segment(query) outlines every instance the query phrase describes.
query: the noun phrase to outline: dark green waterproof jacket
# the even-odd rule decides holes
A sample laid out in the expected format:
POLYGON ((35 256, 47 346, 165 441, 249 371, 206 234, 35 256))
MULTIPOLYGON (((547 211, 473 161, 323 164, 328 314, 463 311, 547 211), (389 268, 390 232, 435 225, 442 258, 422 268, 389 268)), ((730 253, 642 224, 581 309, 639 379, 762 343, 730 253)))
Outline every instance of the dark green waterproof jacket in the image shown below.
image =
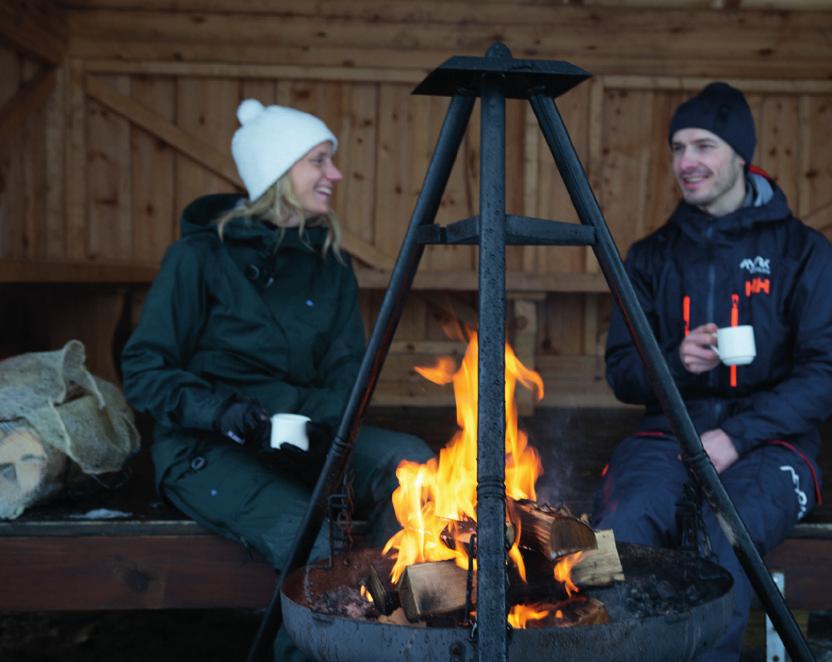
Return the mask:
POLYGON ((265 222, 236 219, 227 224, 221 241, 213 219, 241 200, 236 194, 202 196, 186 208, 181 219, 182 238, 169 248, 147 298, 140 322, 127 344, 122 357, 124 391, 128 400, 139 411, 149 413, 157 423, 156 438, 187 437, 183 432, 210 430, 218 408, 231 394, 256 398, 270 413, 297 412, 336 429, 364 352, 363 328, 357 305, 357 284, 349 262, 341 263, 330 251, 324 259, 319 252, 325 238, 325 228, 308 228, 302 238, 296 229, 288 229, 283 234, 265 222))

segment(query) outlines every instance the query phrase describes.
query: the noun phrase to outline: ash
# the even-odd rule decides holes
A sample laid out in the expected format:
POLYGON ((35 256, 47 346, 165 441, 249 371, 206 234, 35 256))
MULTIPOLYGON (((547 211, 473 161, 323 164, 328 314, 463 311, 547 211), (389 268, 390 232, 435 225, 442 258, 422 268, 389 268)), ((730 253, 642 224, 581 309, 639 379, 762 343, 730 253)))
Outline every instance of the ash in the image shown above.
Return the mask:
POLYGON ((380 616, 380 612, 360 594, 359 589, 348 586, 339 586, 318 596, 315 602, 315 611, 330 615, 341 616, 353 619, 376 619, 380 616))
POLYGON ((679 586, 654 574, 650 574, 628 583, 624 586, 624 601, 626 611, 632 616, 639 618, 645 618, 660 615, 678 615, 687 613, 693 608, 707 600, 711 597, 712 590, 697 583, 690 584, 685 587, 679 586))

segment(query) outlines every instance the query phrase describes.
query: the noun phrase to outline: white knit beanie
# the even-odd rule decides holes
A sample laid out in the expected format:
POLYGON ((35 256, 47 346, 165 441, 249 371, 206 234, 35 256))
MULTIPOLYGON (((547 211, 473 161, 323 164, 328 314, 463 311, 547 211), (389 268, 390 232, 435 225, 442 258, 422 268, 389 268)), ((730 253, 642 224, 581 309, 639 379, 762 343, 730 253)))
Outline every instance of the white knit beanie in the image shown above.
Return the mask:
POLYGON ((302 157, 321 142, 331 141, 334 153, 338 143, 335 136, 320 119, 310 114, 291 108, 274 105, 265 107, 256 99, 244 99, 237 109, 237 116, 241 125, 233 135, 231 147, 238 172, 248 192, 250 201, 255 201, 302 157))

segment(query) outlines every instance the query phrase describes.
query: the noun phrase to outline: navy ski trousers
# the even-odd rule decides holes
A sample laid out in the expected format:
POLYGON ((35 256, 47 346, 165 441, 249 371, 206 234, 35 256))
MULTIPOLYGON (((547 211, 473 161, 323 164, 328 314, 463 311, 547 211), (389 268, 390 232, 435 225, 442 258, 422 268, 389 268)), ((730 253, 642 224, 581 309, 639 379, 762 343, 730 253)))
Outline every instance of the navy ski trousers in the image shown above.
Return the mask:
MULTIPOLYGON (((675 439, 667 436, 633 436, 622 441, 615 449, 595 501, 593 524, 596 529, 613 529, 617 541, 662 547, 677 547, 680 543, 681 534, 677 518, 677 505, 690 475, 679 458, 680 448, 675 439)), ((816 505, 816 481, 820 479, 817 468, 793 450, 779 445, 764 445, 747 453, 719 476, 760 553, 764 554, 782 542, 793 525, 816 505)), ((705 504, 702 511, 705 528, 717 561, 730 572, 734 580, 733 596, 734 608, 731 620, 724 635, 700 660, 738 660, 753 593, 751 584, 710 508, 705 504)))

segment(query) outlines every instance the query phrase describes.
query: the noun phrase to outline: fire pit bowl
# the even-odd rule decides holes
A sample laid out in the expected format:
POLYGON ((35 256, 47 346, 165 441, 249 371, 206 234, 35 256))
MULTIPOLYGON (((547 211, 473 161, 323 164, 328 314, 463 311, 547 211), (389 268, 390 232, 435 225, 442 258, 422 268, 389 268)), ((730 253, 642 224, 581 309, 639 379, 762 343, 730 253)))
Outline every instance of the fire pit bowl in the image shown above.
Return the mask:
MULTIPOLYGON (((596 660, 691 660, 715 643, 727 625, 732 608, 730 574, 720 566, 682 552, 619 543, 618 548, 627 581, 609 587, 592 589, 589 595, 603 602, 612 621, 607 624, 572 627, 549 627, 512 630, 509 639, 510 660, 556 659, 560 662, 596 660)), ((315 659, 336 662, 375 660, 396 662, 469 661, 476 659, 476 644, 470 639, 471 628, 396 624, 380 622, 374 608, 364 609, 354 596, 370 561, 379 554, 374 550, 363 550, 336 559, 333 569, 311 566, 300 568, 288 577, 281 598, 285 628, 303 652, 315 659)))

